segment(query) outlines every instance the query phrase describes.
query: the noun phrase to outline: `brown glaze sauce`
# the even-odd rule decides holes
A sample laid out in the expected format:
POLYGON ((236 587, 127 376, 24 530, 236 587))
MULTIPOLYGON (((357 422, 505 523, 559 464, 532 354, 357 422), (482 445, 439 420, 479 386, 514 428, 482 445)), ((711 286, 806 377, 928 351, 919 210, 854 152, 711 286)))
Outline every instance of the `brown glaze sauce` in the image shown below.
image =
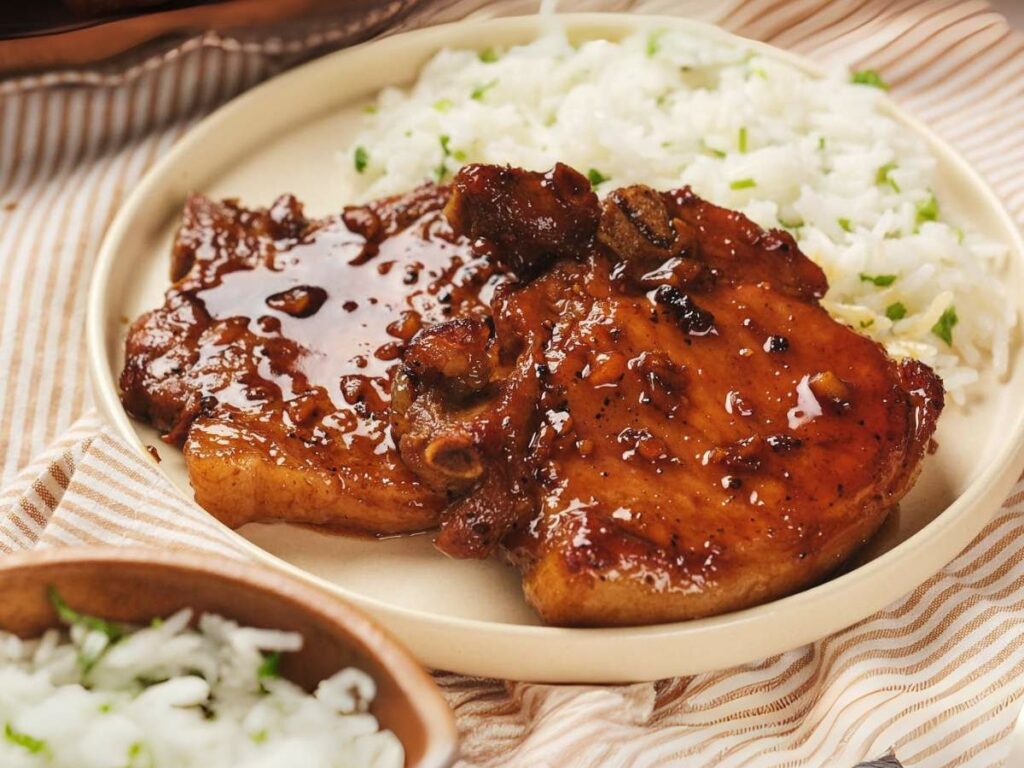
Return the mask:
POLYGON ((248 372, 225 383, 216 360, 234 354, 235 333, 204 334, 197 346, 198 370, 207 367, 219 373, 198 381, 200 398, 214 398, 218 407, 246 411, 269 409, 267 418, 276 418, 274 406, 280 404, 293 422, 305 422, 299 405, 308 394, 325 395, 333 414, 320 405, 314 436, 320 445, 329 446, 339 441, 348 446, 358 437, 373 441, 375 452, 391 450, 386 411, 390 396, 390 375, 406 344, 421 327, 459 315, 482 312, 498 278, 484 257, 475 253, 466 239, 455 236, 437 208, 421 215, 405 229, 368 238, 345 223, 361 220, 351 209, 344 217, 332 218, 299 237, 276 241, 274 250, 252 268, 239 270, 235 254, 217 252, 235 243, 210 243, 196 255, 211 268, 203 269, 200 286, 186 291, 215 323, 245 334, 252 357, 248 372))
MULTIPOLYGON (((336 220, 273 255, 270 263, 247 270, 230 270, 216 276, 215 284, 194 293, 213 320, 245 319, 248 332, 268 342, 261 350, 258 371, 262 381, 275 385, 285 403, 314 388, 322 388, 336 406, 351 403, 370 386, 375 404, 387 404, 390 371, 405 345, 423 325, 438 322, 471 308, 491 274, 486 261, 474 255, 467 243, 453 236, 440 214, 432 211, 378 247, 336 220)), ((244 409, 248 400, 232 390, 218 390, 218 399, 244 409)), ((217 355, 219 344, 200 346, 200 355, 217 355)))

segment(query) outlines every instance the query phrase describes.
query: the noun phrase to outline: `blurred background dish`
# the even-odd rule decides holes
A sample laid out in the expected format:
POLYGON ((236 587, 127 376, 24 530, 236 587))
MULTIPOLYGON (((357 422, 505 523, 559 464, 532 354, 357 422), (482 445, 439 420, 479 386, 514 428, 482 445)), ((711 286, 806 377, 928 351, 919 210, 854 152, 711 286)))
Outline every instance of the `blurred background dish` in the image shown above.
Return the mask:
POLYGON ((0 19, 0 73, 92 64, 129 51, 136 53, 152 52, 165 39, 207 32, 229 33, 240 42, 248 40, 266 40, 268 34, 283 40, 323 33, 343 16, 348 20, 363 20, 376 15, 363 36, 368 37, 415 5, 418 0, 396 0, 382 3, 374 0, 39 0, 5 10, 0 19))

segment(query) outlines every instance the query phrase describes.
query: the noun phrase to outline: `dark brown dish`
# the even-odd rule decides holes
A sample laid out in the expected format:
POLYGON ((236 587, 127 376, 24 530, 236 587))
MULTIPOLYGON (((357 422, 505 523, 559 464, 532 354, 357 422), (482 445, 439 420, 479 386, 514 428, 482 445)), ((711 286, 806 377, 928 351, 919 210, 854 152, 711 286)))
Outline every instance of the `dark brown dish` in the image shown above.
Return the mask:
POLYGON ((190 199, 174 250, 173 286, 163 307, 140 318, 130 330, 121 382, 126 408, 182 444, 198 502, 232 526, 262 518, 340 525, 386 534, 440 525, 437 547, 456 557, 484 557, 502 550, 523 570, 526 597, 547 622, 568 625, 642 624, 697 617, 753 605, 807 586, 832 571, 876 530, 916 479, 944 402, 941 381, 921 363, 892 361, 879 345, 830 318, 818 303, 828 287, 824 276, 785 232, 762 230, 740 214, 712 206, 686 189, 662 193, 640 186, 622 188, 600 202, 583 176, 561 164, 546 175, 484 165, 463 168, 450 187, 429 186, 322 221, 307 221, 294 198, 282 198, 270 210, 246 211, 235 203, 190 199))

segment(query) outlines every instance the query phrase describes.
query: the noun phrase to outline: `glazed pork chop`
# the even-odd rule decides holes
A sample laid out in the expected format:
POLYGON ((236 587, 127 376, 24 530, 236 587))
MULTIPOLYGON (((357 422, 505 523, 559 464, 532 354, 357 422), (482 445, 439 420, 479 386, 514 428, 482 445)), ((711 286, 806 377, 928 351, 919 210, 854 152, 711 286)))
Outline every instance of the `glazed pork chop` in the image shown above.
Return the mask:
POLYGON ((828 287, 824 275, 784 232, 762 230, 746 218, 703 201, 686 189, 664 193, 638 185, 617 190, 600 202, 582 175, 560 164, 546 175, 492 166, 464 167, 450 187, 431 185, 322 219, 310 219, 291 195, 262 210, 195 196, 188 200, 172 254, 172 285, 161 307, 140 317, 129 330, 121 387, 125 408, 182 447, 198 503, 230 525, 277 519, 390 534, 440 526, 436 545, 454 557, 485 557, 500 550, 522 569, 526 597, 549 624, 596 626, 664 622, 741 609, 799 589, 832 572, 873 533, 914 483, 944 403, 941 381, 922 363, 890 360, 880 346, 830 318, 818 304, 828 287))
POLYGON ((293 196, 283 196, 268 209, 247 210, 233 201, 215 202, 199 195, 188 199, 173 249, 171 286, 161 307, 140 317, 128 331, 121 395, 128 412, 164 431, 167 442, 182 446, 198 503, 233 527, 258 519, 337 525, 381 534, 432 528, 447 501, 404 466, 391 442, 388 426, 390 378, 406 342, 424 326, 458 316, 486 316, 488 294, 499 277, 486 257, 453 232, 440 211, 448 196, 445 188, 429 185, 402 196, 344 210, 342 215, 311 221, 293 196))
POLYGON ((404 462, 431 488, 454 499, 443 514, 438 546, 455 556, 482 557, 501 547, 523 571, 525 596, 549 624, 598 626, 668 622, 743 608, 798 590, 828 575, 873 534, 915 481, 944 403, 941 381, 924 364, 891 360, 879 345, 832 319, 817 303, 828 287, 824 275, 783 231, 764 231, 740 214, 715 207, 685 189, 663 194, 642 186, 619 189, 600 204, 583 177, 562 165, 545 175, 488 166, 469 166, 458 173, 446 211, 456 233, 491 244, 496 267, 519 275, 494 291, 491 318, 464 317, 426 329, 406 348, 402 369, 394 380, 393 425, 404 462))

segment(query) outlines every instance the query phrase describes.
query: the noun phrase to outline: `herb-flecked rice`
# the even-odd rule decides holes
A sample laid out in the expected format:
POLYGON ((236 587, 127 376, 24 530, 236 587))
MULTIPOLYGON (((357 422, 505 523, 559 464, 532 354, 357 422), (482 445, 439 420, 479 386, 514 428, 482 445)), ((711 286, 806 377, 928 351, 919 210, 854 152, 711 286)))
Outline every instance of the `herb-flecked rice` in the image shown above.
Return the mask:
POLYGON ((6 768, 357 768, 401 768, 405 759, 402 745, 391 732, 382 730, 367 708, 377 692, 373 678, 350 667, 321 682, 312 696, 276 674, 280 654, 301 649, 302 637, 294 633, 246 627, 211 613, 201 616, 195 629, 188 627, 193 613, 186 609, 144 628, 127 627, 76 613, 54 594, 54 603, 68 630, 49 629, 42 637, 28 641, 0 632, 0 764, 6 768))

